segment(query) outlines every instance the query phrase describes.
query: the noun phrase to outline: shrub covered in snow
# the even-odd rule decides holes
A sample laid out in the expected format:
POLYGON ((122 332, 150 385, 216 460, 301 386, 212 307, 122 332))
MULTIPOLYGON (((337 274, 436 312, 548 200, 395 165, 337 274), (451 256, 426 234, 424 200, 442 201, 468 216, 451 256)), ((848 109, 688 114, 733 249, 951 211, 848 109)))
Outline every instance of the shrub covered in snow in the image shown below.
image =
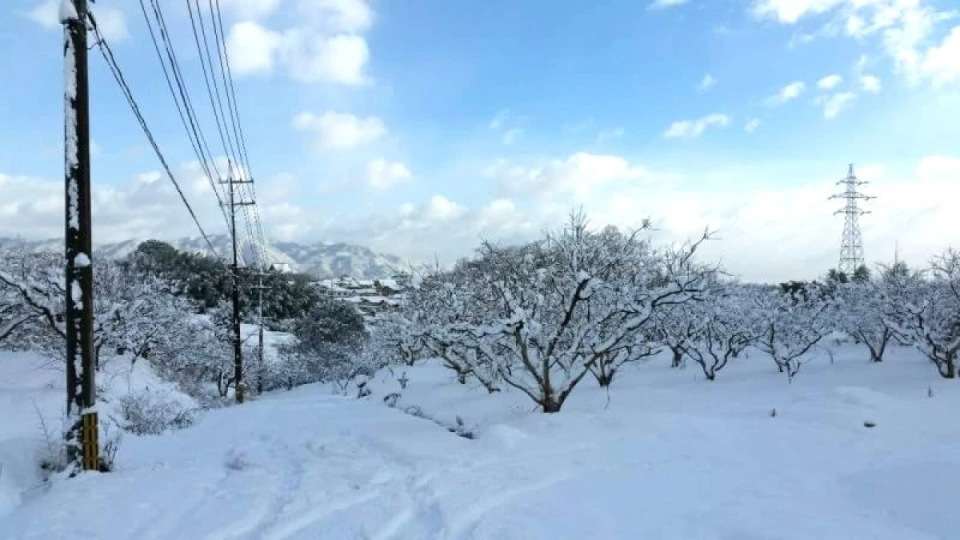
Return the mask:
POLYGON ((181 429, 192 425, 194 421, 195 409, 185 406, 182 401, 162 392, 147 389, 140 392, 127 394, 119 398, 119 409, 122 414, 124 422, 123 426, 126 431, 139 435, 159 434, 171 429, 181 429))

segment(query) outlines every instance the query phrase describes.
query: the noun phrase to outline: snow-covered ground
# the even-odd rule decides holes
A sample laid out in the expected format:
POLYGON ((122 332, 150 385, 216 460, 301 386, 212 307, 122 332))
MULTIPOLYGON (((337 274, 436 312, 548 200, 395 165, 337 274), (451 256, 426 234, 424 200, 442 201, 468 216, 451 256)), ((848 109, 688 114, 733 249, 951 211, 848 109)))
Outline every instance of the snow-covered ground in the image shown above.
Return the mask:
MULTIPOLYGON (((863 350, 850 347, 839 350, 832 365, 825 356, 804 368, 791 385, 759 352, 730 365, 710 384, 695 366, 671 370, 664 359, 626 370, 608 394, 587 380, 559 415, 535 414, 531 402, 514 393, 491 394, 456 384, 451 374, 431 365, 404 369, 409 382, 394 409, 383 405, 383 397, 398 390, 402 370, 380 372, 367 399, 335 396, 319 385, 274 394, 241 406, 209 411, 191 428, 158 436, 126 436, 117 457, 117 472, 87 475, 27 491, 19 501, 0 502, 0 539, 208 539, 376 539, 645 539, 720 540, 828 539, 915 540, 960 538, 956 522, 960 489, 960 432, 956 424, 960 395, 958 382, 941 380, 933 368, 908 349, 897 349, 883 365, 870 365, 863 350), (400 410, 414 405, 441 423, 453 423, 458 415, 477 437, 472 441, 400 410)), ((8 475, 21 484, 32 477, 29 456, 3 448, 21 449, 39 433, 31 398, 48 411, 57 409, 61 397, 23 355, 0 355, 0 498, 8 475)))

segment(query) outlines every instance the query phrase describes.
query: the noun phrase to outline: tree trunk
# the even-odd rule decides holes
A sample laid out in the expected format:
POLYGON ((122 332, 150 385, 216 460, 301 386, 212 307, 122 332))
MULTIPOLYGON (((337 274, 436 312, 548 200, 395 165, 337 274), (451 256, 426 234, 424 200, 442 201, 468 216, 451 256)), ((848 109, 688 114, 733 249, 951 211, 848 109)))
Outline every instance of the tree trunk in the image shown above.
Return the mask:
POLYGON ((553 396, 549 395, 542 398, 540 405, 543 413, 555 413, 560 411, 562 406, 562 402, 555 400, 553 396))
POLYGON ((612 381, 616 372, 616 369, 608 369, 608 365, 607 362, 601 361, 596 363, 596 369, 590 369, 591 373, 601 388, 608 388, 612 383, 612 381))
POLYGON ((941 376, 946 379, 952 379, 957 378, 957 368, 955 360, 955 355, 952 355, 936 363, 941 376))
POLYGON ((672 359, 671 368, 677 368, 682 366, 683 356, 682 349, 678 348, 671 347, 672 355, 672 359))

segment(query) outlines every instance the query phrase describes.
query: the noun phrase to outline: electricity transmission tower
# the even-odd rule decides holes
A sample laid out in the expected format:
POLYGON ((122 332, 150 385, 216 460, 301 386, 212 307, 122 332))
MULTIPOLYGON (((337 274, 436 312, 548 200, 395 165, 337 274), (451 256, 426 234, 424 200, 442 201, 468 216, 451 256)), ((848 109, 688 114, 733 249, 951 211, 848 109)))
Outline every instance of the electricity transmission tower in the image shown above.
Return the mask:
POLYGON ((864 265, 864 252, 861 232, 859 222, 859 217, 870 212, 859 208, 858 201, 867 201, 875 198, 859 191, 859 187, 868 183, 856 177, 853 164, 849 164, 848 176, 836 183, 844 187, 844 192, 833 195, 829 199, 841 199, 845 201, 843 208, 839 209, 834 214, 844 214, 844 227, 842 235, 840 255, 838 271, 844 273, 848 276, 852 276, 858 268, 864 265))

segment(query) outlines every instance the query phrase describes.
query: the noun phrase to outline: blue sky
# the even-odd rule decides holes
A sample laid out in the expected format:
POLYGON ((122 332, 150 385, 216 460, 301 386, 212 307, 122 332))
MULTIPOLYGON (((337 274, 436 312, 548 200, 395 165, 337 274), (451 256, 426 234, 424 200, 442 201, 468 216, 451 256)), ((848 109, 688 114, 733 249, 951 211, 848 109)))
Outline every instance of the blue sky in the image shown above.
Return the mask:
MULTIPOLYGON (((573 2, 550 1, 222 0, 241 116, 268 236, 297 240, 352 241, 417 259, 465 256, 481 238, 523 240, 556 223, 574 206, 584 206, 596 222, 629 226, 648 216, 659 223, 663 240, 680 241, 709 225, 722 237, 707 252, 747 278, 772 279, 813 276, 835 263, 842 224, 827 198, 851 161, 879 197, 863 224, 868 260, 888 259, 898 242, 903 255, 920 262, 959 239, 960 219, 947 205, 960 177, 960 110, 960 21, 946 0, 691 0, 660 5, 637 1, 573 2)), ((0 215, 17 235, 44 236, 57 231, 62 103, 61 43, 53 2, 11 0, 0 18, 0 72, 6 75, 0 98, 16 106, 0 108, 0 187, 12 196, 0 199, 0 215)), ((154 171, 159 167, 100 58, 91 51, 95 190, 98 198, 97 237, 106 241, 135 236, 167 237, 191 234, 186 214, 154 171)), ((99 0, 95 8, 134 92, 170 163, 193 189, 190 194, 211 230, 218 233, 217 208, 196 165, 166 86, 137 1, 99 0)), ((207 137, 216 140, 184 3, 168 2, 164 7, 194 103, 204 120, 207 137)))

